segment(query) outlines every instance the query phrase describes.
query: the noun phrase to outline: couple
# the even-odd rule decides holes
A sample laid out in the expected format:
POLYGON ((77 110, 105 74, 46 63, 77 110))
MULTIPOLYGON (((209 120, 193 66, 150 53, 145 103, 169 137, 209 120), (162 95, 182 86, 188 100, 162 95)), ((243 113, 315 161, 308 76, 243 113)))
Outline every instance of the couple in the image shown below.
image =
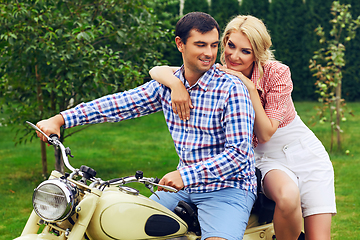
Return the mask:
MULTIPOLYGON (((172 210, 182 200, 197 207, 202 234, 202 239, 242 239, 256 194, 255 160, 264 177, 262 181, 264 190, 267 196, 275 201, 274 226, 277 239, 298 239, 302 225, 302 216, 305 217, 305 230, 307 239, 330 239, 331 216, 336 213, 332 165, 324 148, 314 135, 302 122, 296 114, 291 98, 292 84, 288 67, 273 60, 273 54, 269 51, 271 40, 265 26, 261 21, 251 16, 238 16, 231 21, 226 28, 221 41, 223 66, 215 67, 215 62, 219 43, 220 29, 217 23, 209 14, 194 12, 186 15, 179 20, 176 26, 176 44, 183 57, 183 66, 173 74, 173 69, 165 66, 152 69, 150 73, 155 80, 131 90, 106 96, 87 103, 82 103, 51 118, 39 122, 37 126, 47 134, 55 133, 59 135, 61 126, 70 127, 91 123, 116 122, 149 114, 159 111, 163 112, 179 158, 177 170, 167 174, 160 180, 160 184, 169 185, 181 191, 177 193, 171 193, 158 189, 159 200, 152 198, 172 210)), ((44 142, 44 137, 38 134, 44 142)))

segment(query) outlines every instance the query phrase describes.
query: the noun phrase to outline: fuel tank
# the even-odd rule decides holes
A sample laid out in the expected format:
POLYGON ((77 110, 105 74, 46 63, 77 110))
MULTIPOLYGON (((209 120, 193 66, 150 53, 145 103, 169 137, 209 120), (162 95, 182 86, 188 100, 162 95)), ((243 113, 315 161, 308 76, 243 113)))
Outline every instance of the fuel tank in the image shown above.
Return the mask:
POLYGON ((87 229, 87 234, 90 239, 95 240, 99 240, 130 239, 134 240, 139 239, 157 239, 174 237, 182 235, 187 232, 187 226, 185 222, 174 213, 158 203, 138 193, 136 189, 125 187, 110 187, 104 191, 101 197, 87 229))

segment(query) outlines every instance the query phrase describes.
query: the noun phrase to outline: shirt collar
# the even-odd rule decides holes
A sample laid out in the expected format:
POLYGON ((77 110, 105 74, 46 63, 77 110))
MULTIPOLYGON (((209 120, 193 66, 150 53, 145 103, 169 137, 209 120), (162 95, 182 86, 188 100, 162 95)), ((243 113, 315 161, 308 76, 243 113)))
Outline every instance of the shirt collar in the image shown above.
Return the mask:
POLYGON ((180 79, 184 84, 187 89, 191 89, 197 86, 198 86, 204 90, 205 91, 207 91, 208 86, 211 80, 215 73, 216 69, 216 65, 214 63, 213 66, 201 76, 198 80, 194 85, 190 87, 189 83, 187 81, 184 76, 184 66, 183 64, 179 70, 178 75, 178 76, 180 79))

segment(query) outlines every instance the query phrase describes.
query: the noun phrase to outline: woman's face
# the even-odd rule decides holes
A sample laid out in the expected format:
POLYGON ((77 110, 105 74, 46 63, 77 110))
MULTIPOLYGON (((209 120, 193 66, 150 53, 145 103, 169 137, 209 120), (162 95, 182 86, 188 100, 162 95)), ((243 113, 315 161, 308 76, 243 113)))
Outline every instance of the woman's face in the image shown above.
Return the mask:
POLYGON ((226 43, 224 51, 227 68, 237 71, 241 72, 250 79, 252 72, 255 58, 251 44, 246 35, 240 32, 231 32, 228 40, 226 43))

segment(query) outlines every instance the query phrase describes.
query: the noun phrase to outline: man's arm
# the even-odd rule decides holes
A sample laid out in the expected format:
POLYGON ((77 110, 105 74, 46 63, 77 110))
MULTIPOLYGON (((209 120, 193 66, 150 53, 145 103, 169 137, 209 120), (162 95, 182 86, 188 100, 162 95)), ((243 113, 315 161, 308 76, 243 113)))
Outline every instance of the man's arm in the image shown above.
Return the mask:
MULTIPOLYGON (((159 98, 159 93, 160 85, 155 81, 151 81, 134 89, 127 91, 109 95, 100 98, 87 103, 82 103, 71 109, 63 111, 58 115, 46 120, 41 121, 37 123, 38 127, 46 133, 48 134, 55 133, 60 135, 60 127, 63 126, 68 128, 80 125, 107 122, 118 122, 124 120, 138 117, 153 113, 161 110, 162 108, 159 98)), ((40 137, 43 141, 46 139, 40 137)))

